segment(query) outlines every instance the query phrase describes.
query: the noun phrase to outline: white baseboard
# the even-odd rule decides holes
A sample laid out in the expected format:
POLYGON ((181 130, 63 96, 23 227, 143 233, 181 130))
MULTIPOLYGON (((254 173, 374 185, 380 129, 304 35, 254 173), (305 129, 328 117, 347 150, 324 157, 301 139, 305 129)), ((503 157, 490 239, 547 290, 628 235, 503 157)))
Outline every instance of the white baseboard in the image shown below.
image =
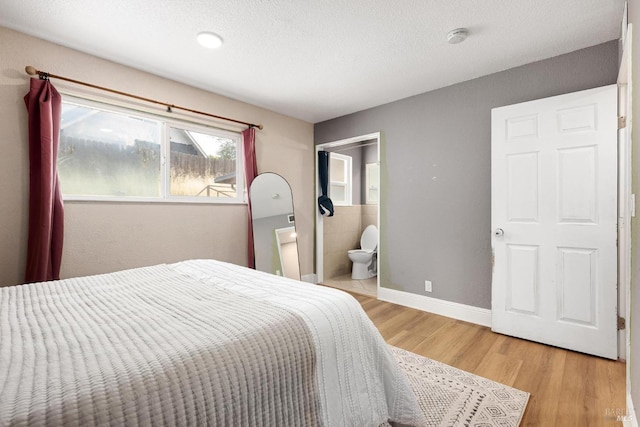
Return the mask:
POLYGON ((385 301, 436 314, 468 322, 490 327, 491 325, 491 310, 438 299, 412 293, 381 287, 378 288, 378 299, 385 301))
POLYGON ((631 396, 630 394, 627 394, 627 411, 626 415, 623 420, 623 427, 639 427, 638 421, 631 396))
POLYGON ((310 274, 302 275, 301 277, 301 281, 307 282, 310 283, 317 283, 317 275, 314 273, 310 274))

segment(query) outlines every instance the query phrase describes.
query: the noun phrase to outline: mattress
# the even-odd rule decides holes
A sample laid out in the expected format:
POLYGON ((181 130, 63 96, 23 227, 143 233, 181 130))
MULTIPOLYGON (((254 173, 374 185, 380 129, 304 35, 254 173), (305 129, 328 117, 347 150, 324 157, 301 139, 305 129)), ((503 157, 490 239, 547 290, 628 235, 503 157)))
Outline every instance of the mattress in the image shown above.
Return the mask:
POLYGON ((278 425, 377 426, 389 420, 416 426, 424 422, 411 388, 379 333, 353 297, 341 291, 296 281, 213 260, 192 260, 173 264, 134 269, 103 275, 0 288, 0 425, 222 425, 271 426, 278 425))

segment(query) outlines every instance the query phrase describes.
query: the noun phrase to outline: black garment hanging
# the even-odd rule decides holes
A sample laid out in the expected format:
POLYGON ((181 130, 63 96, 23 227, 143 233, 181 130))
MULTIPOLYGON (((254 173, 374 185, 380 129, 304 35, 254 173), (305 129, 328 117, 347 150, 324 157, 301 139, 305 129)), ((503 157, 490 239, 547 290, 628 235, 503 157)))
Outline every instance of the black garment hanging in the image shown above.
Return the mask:
POLYGON ((318 199, 318 204, 321 215, 326 216, 333 216, 334 212, 333 204, 331 200, 328 196, 329 165, 329 152, 325 151, 319 151, 318 153, 319 177, 322 195, 318 199))

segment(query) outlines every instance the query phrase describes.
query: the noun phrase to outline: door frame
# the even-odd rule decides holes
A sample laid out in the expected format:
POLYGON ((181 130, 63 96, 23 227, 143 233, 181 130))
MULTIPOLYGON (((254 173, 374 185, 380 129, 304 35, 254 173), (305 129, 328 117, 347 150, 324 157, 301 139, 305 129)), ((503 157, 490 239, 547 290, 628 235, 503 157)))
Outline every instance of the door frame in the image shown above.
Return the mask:
MULTIPOLYGON (((632 24, 626 24, 626 5, 622 31, 623 37, 622 55, 617 82, 618 88, 619 104, 618 117, 624 117, 626 121, 625 126, 618 130, 619 162, 619 219, 618 230, 619 266, 619 279, 618 286, 619 306, 618 315, 625 320, 626 328, 618 331, 619 345, 619 358, 629 360, 631 347, 630 321, 631 301, 631 221, 635 214, 635 196, 632 192, 632 89, 632 24)), ((627 395, 630 394, 630 366, 627 362, 627 395)))
MULTIPOLYGON (((372 133, 334 141, 318 144, 315 147, 315 172, 316 201, 321 196, 321 190, 318 173, 319 169, 318 158, 318 152, 328 148, 337 147, 350 144, 361 143, 372 140, 376 140, 377 144, 377 164, 381 165, 381 159, 380 155, 381 149, 381 131, 372 133)), ((322 283, 324 276, 324 260, 323 251, 324 247, 323 236, 323 224, 324 218, 320 213, 316 206, 315 225, 315 239, 316 243, 315 254, 315 264, 317 283, 322 283)), ((377 248, 378 269, 376 279, 376 296, 380 287, 380 237, 381 233, 380 228, 380 208, 383 189, 380 181, 379 188, 379 198, 377 206, 378 249, 377 248)))
MULTIPOLYGON (((631 221, 633 205, 632 200, 631 172, 632 168, 631 157, 631 138, 630 107, 630 84, 619 78, 618 83, 619 108, 618 116, 627 119, 627 125, 618 130, 618 149, 619 153, 618 164, 619 168, 618 185, 619 200, 618 213, 618 248, 619 252, 618 261, 618 289, 619 303, 618 315, 628 322, 628 301, 630 300, 631 266, 631 221)), ((628 328, 619 331, 619 357, 624 360, 627 356, 629 334, 627 332, 628 328)))

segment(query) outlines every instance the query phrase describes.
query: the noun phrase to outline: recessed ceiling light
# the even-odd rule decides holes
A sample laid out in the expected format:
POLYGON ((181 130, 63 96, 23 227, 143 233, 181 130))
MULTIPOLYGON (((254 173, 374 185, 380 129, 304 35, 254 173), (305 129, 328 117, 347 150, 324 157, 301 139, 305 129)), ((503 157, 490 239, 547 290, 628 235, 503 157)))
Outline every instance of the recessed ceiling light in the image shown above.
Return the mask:
POLYGON ((458 28, 451 31, 447 34, 447 39, 450 44, 455 44, 460 43, 466 39, 468 35, 468 30, 465 28, 458 28))
POLYGON ((219 48, 223 42, 222 38, 218 35, 214 33, 210 32, 200 32, 197 36, 197 40, 199 44, 206 48, 213 49, 219 48))

